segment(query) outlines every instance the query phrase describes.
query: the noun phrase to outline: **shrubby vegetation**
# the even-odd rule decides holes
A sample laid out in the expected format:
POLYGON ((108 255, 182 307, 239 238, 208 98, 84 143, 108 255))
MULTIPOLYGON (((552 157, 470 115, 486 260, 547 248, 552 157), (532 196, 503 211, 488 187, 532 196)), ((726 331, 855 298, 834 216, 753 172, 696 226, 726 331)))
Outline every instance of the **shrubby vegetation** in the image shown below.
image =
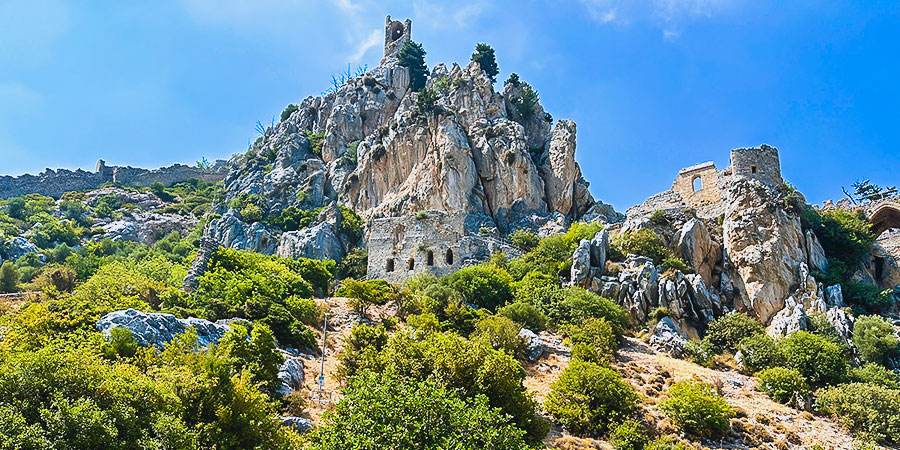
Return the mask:
POLYGON ((788 403, 797 396, 802 396, 809 395, 809 388, 803 375, 795 369, 790 369, 779 367, 773 367, 763 370, 757 374, 759 381, 759 389, 764 392, 771 398, 776 401, 783 403, 788 403))
POLYGON ((710 386, 699 381, 687 381, 674 384, 668 390, 669 398, 659 404, 660 409, 677 425, 688 433, 703 436, 719 436, 725 433, 730 427, 729 421, 733 414, 731 406, 710 386))
POLYGON ((880 385, 869 383, 850 383, 832 387, 826 388, 817 395, 817 406, 824 412, 832 414, 845 426, 851 431, 866 439, 870 439, 884 444, 893 445, 900 443, 900 390, 892 389, 880 385))
POLYGON ((614 425, 627 419, 638 406, 638 397, 630 385, 621 378, 614 370, 595 363, 576 360, 572 360, 570 364, 553 384, 543 407, 569 430, 577 434, 601 436, 607 433, 614 425))

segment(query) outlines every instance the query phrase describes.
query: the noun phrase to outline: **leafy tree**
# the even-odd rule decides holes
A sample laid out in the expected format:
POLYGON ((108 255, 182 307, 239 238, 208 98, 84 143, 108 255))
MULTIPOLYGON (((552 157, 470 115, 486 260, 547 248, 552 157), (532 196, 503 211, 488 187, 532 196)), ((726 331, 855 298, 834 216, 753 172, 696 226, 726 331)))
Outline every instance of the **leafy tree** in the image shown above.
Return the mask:
POLYGON ((776 341, 771 337, 764 333, 760 333, 744 338, 740 343, 738 349, 741 353, 742 364, 744 372, 750 374, 782 364, 782 357, 779 351, 776 341))
POLYGON ((887 388, 900 390, 900 376, 895 372, 875 363, 867 363, 859 367, 852 368, 850 372, 849 378, 851 382, 876 384, 887 388))
POLYGON ((785 404, 790 402, 798 395, 809 395, 810 391, 805 379, 801 373, 795 369, 789 369, 781 367, 773 367, 760 372, 756 375, 759 380, 759 389, 774 400, 785 404))
POLYGON ((520 117, 525 120, 528 120, 535 116, 536 108, 539 103, 539 95, 528 82, 520 82, 518 85, 520 92, 520 94, 512 99, 513 104, 520 117))
POLYGON ((551 310, 546 313, 559 324, 578 324, 589 318, 603 318, 610 324, 617 340, 621 337, 624 330, 628 328, 630 320, 622 307, 610 300, 578 287, 573 287, 566 289, 564 298, 555 310, 551 310))
POLYGON ((705 338, 711 345, 712 351, 717 352, 727 351, 732 352, 737 350, 739 344, 745 339, 765 332, 764 328, 758 320, 740 312, 733 312, 720 317, 709 324, 705 338))
POLYGON ((7 200, 6 205, 6 212, 8 216, 15 219, 24 220, 25 218, 25 210, 26 202, 24 198, 20 197, 15 197, 7 200))
POLYGON ((295 104, 291 103, 291 104, 287 105, 283 111, 281 112, 280 119, 281 122, 285 122, 295 111, 299 110, 299 106, 295 104))
POLYGON ((584 435, 603 435, 615 424, 627 418, 638 407, 638 397, 631 386, 626 382, 612 369, 593 363, 576 360, 572 360, 569 366, 563 371, 558 380, 551 385, 551 390, 544 404, 545 409, 571 432, 584 435))
POLYGON ((683 381, 672 385, 668 390, 669 398, 659 404, 659 408, 677 425, 687 432, 695 435, 706 436, 721 436, 730 428, 730 419, 733 414, 731 406, 711 386, 699 381, 683 381))
POLYGON ((499 309, 498 314, 509 319, 525 328, 535 332, 543 331, 547 326, 548 318, 536 307, 530 303, 516 302, 499 309))
POLYGON ((475 50, 471 57, 471 60, 479 63, 481 68, 490 79, 492 82, 496 81, 496 76, 498 75, 499 71, 496 60, 494 49, 489 45, 485 43, 477 43, 475 50))
POLYGON ((659 263, 668 255, 668 251, 657 234, 649 229, 641 229, 637 230, 631 230, 621 233, 614 238, 612 244, 622 255, 634 254, 651 258, 655 263, 659 263))
POLYGON ((265 392, 272 394, 276 393, 281 383, 278 374, 280 365, 284 362, 284 358, 278 350, 271 329, 263 323, 256 323, 251 327, 234 322, 230 331, 225 334, 217 347, 223 356, 231 362, 233 373, 240 373, 246 370, 249 374, 251 382, 263 386, 265 392))
POLYGON ((117 326, 109 330, 110 334, 107 340, 102 347, 102 354, 108 359, 115 359, 116 357, 127 358, 133 357, 137 351, 138 347, 131 331, 127 328, 117 326))
MULTIPOLYGON (((417 93, 416 100, 416 112, 421 115, 424 115, 433 111, 438 98, 436 91, 428 88, 424 88, 417 93)), ((421 214, 423 211, 419 211, 421 214)))
POLYGON ((408 69, 410 76, 410 89, 416 92, 422 90, 425 86, 427 71, 427 67, 425 63, 425 51, 421 44, 410 40, 406 42, 397 54, 399 65, 408 69))
POLYGON ((858 202, 872 202, 881 200, 897 193, 897 188, 892 186, 886 187, 882 187, 873 183, 868 179, 864 180, 858 180, 851 185, 855 191, 852 194, 842 187, 845 194, 854 204, 858 202))
POLYGON ((821 221, 818 227, 813 230, 820 241, 827 257, 841 260, 849 267, 855 267, 861 257, 865 256, 870 250, 874 237, 867 221, 858 214, 842 209, 835 209, 821 213, 821 221))
POLYGON ((847 369, 847 363, 844 357, 842 348, 822 337, 803 331, 796 331, 789 335, 780 342, 779 349, 784 358, 787 367, 795 369, 808 380, 811 385, 818 386, 840 382, 844 379, 847 369))
POLYGON ((508 422, 508 418, 500 409, 491 407, 487 397, 479 395, 466 399, 460 398, 454 391, 431 380, 420 381, 385 375, 366 374, 353 380, 333 412, 325 414, 322 425, 309 437, 311 450, 366 449, 468 449, 525 450, 530 448, 523 439, 524 432, 508 422))
POLYGON ((341 279, 345 279, 349 278, 358 279, 365 279, 367 272, 368 253, 366 249, 357 247, 350 251, 340 262, 337 275, 341 279))
POLYGON ((504 270, 490 264, 480 264, 463 268, 443 279, 443 283, 458 292, 463 298, 467 302, 493 311, 511 301, 513 297, 511 276, 504 270))
POLYGON ((349 278, 342 281, 340 286, 336 293, 337 296, 350 298, 356 301, 353 302, 355 312, 360 315, 364 315, 367 308, 372 305, 383 305, 391 301, 395 301, 399 295, 398 288, 384 280, 378 279, 374 280, 360 281, 349 278))
POLYGON ((861 357, 864 361, 882 364, 886 363, 888 358, 896 356, 900 350, 900 345, 893 326, 886 320, 879 316, 871 315, 858 317, 854 324, 852 341, 859 351, 861 357))
POLYGON ((565 340, 572 349, 572 357, 596 363, 608 363, 613 357, 618 346, 617 337, 611 325, 603 318, 587 318, 578 326, 571 325, 563 329, 565 340))
POLYGON ((17 292, 20 275, 15 263, 9 260, 3 262, 0 268, 0 293, 10 293, 17 292))
POLYGON ((524 351, 525 342, 519 334, 522 327, 509 319, 499 315, 494 315, 483 318, 476 323, 471 339, 482 342, 497 350, 503 351, 514 357, 521 357, 524 351))
POLYGON ((388 334, 383 325, 371 326, 363 324, 358 324, 353 327, 350 334, 344 341, 341 355, 339 356, 340 362, 337 372, 341 379, 346 380, 359 374, 362 368, 377 372, 382 366, 378 358, 380 353, 386 346, 388 342, 388 334))

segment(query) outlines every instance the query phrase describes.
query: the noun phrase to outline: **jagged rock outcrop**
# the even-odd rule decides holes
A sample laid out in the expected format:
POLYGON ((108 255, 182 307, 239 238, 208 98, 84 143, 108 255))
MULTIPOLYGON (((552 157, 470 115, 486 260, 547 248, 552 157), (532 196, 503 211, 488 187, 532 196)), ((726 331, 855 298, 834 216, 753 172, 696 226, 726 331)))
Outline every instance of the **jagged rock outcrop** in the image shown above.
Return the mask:
POLYGON ((686 355, 685 347, 687 343, 687 339, 681 335, 678 327, 670 317, 663 317, 657 324, 649 341, 650 346, 657 351, 667 353, 676 358, 682 357, 686 355))
POLYGON ((143 346, 153 346, 161 349, 179 334, 183 333, 193 327, 198 337, 198 343, 202 348, 218 342, 230 329, 227 319, 214 322, 197 318, 179 319, 170 314, 158 313, 146 313, 130 308, 109 313, 100 318, 96 325, 97 330, 103 333, 107 333, 114 327, 124 327, 131 331, 136 343, 143 346))
POLYGON ((278 389, 278 394, 285 396, 296 390, 302 389, 305 380, 304 365, 303 360, 298 358, 289 357, 281 364, 277 375, 281 383, 278 389))
POLYGON ((694 218, 686 222, 678 232, 677 247, 681 257, 694 271, 702 277, 704 282, 710 285, 714 284, 713 272, 722 255, 721 247, 713 241, 709 232, 701 220, 694 218))
POLYGON ((828 265, 824 250, 815 234, 812 230, 806 230, 805 235, 805 245, 806 261, 810 269, 824 273, 828 265))
POLYGON ((784 308, 785 299, 790 295, 792 287, 800 284, 799 273, 800 264, 806 261, 804 239, 798 215, 782 206, 780 201, 781 193, 778 188, 764 184, 753 178, 734 175, 727 185, 725 220, 723 224, 726 260, 725 264, 727 280, 723 279, 723 290, 733 289, 733 304, 738 309, 748 312, 767 324, 774 314, 784 308))
POLYGON ((115 241, 130 241, 150 245, 174 231, 184 236, 197 224, 198 220, 193 216, 184 216, 175 214, 141 213, 128 214, 117 220, 97 225, 105 232, 94 239, 109 239, 115 241))
POLYGON ((590 282, 591 268, 591 241, 587 240, 581 240, 573 254, 572 260, 571 273, 570 275, 572 283, 577 286, 584 286, 590 282))

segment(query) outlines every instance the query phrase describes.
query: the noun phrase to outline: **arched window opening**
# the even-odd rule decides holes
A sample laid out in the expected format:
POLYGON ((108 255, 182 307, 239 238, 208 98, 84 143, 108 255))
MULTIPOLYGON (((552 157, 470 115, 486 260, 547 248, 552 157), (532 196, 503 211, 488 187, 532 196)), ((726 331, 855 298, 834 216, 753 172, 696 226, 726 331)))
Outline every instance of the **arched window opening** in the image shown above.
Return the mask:
POLYGON ((410 258, 408 261, 408 270, 413 270, 414 268, 415 263, 414 258, 410 258))
POLYGON ((395 268, 394 265, 395 265, 394 260, 393 258, 389 258, 386 263, 386 272, 393 272, 395 268))
POLYGON ((433 266, 434 264, 434 255, 432 250, 427 251, 427 255, 426 262, 428 266, 433 266))
POLYGON ((699 191, 703 189, 702 181, 701 177, 698 175, 692 179, 692 183, 693 191, 699 191))
POLYGON ((454 261, 454 257, 453 253, 451 249, 448 249, 446 253, 445 260, 447 265, 453 265, 454 261))

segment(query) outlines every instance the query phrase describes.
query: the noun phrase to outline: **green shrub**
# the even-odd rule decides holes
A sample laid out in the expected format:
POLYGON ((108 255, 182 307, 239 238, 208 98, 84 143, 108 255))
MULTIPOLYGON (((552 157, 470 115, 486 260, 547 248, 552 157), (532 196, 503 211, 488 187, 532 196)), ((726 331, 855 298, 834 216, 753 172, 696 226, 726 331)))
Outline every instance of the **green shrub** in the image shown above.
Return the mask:
POLYGON ((559 305, 565 297, 565 291, 560 285, 558 279, 554 276, 538 271, 531 271, 520 280, 514 283, 513 288, 515 292, 515 299, 516 303, 525 303, 533 305, 546 315, 549 316, 550 312, 558 309, 559 305))
POLYGON ((607 363, 613 358, 618 346, 617 337, 611 325, 603 318, 587 318, 578 326, 570 325, 563 329, 566 345, 573 347, 573 358, 599 363, 607 363), (576 353, 575 346, 579 347, 576 353))
POLYGON ((867 363, 862 366, 850 369, 849 378, 851 382, 862 383, 869 383, 879 385, 889 389, 895 389, 900 390, 900 375, 878 364, 872 363, 867 363))
POLYGON ((630 319, 624 309, 611 300, 602 297, 578 287, 572 287, 565 290, 565 296, 558 307, 547 312, 548 316, 561 324, 572 323, 576 324, 588 318, 601 318, 607 320, 612 327, 617 339, 621 337, 622 333, 627 329, 630 323, 630 319))
POLYGON ((572 433, 584 435, 602 435, 608 432, 613 424, 623 421, 638 407, 638 396, 627 382, 612 369, 593 363, 576 360, 572 360, 567 368, 563 371, 558 380, 551 385, 551 388, 543 407, 572 433))
POLYGON ((743 313, 737 312, 733 312, 720 317, 709 324, 706 335, 704 339, 710 342, 714 351, 718 353, 725 351, 731 352, 735 352, 742 341, 747 338, 765 332, 762 324, 757 320, 743 313))
POLYGON ((17 292, 20 278, 20 273, 14 262, 7 260, 0 265, 0 293, 12 293, 17 292))
POLYGON ((412 91, 417 92, 421 90, 425 87, 427 74, 427 67, 425 63, 425 56, 426 52, 421 44, 410 40, 406 42, 397 54, 399 65, 408 69, 410 82, 409 86, 412 91))
POLYGON ((498 315, 494 315, 483 318, 476 323, 474 332, 471 337, 473 340, 483 342, 488 345, 497 350, 503 351, 514 357, 521 357, 524 351, 525 342, 519 334, 522 327, 509 319, 498 315))
POLYGON ((855 266, 861 258, 869 252, 874 238, 869 224, 860 214, 840 209, 835 209, 821 213, 821 222, 813 229, 828 257, 839 259, 849 266, 855 266))
POLYGON ((399 296, 399 292, 398 287, 384 280, 379 279, 363 281, 358 281, 351 278, 343 280, 335 295, 341 297, 346 297, 353 300, 352 304, 356 313, 363 316, 367 308, 372 305, 383 305, 392 301, 396 301, 399 296))
POLYGON ((102 355, 108 359, 115 359, 116 357, 125 358, 133 357, 137 351, 138 347, 131 331, 126 328, 117 326, 109 330, 109 335, 106 342, 104 342, 101 348, 102 355))
POLYGON ((689 359, 695 363, 707 367, 711 367, 713 363, 713 358, 718 353, 714 351, 710 342, 706 339, 689 339, 685 346, 685 351, 689 359))
POLYGON ((809 395, 810 391, 804 377, 796 369, 788 369, 780 367, 773 367, 762 371, 756 374, 759 381, 759 389, 775 401, 786 404, 790 402, 798 395, 802 396, 809 395))
POLYGON ((424 220, 429 218, 430 216, 429 212, 426 210, 421 210, 416 212, 415 217, 418 220, 424 220))
POLYGON ((472 449, 525 450, 530 448, 523 439, 524 432, 510 424, 505 414, 490 405, 487 396, 477 396, 464 400, 456 392, 433 381, 420 381, 382 375, 367 374, 352 381, 333 411, 325 414, 322 424, 309 436, 309 450, 376 449, 397 449, 424 450, 448 448, 472 449))
POLYGON ((380 353, 386 346, 388 342, 388 334, 384 326, 371 326, 363 324, 358 324, 353 327, 350 334, 343 342, 342 352, 339 356, 340 362, 337 371, 338 377, 344 381, 359 374, 364 366, 367 370, 378 371, 382 366, 378 359, 380 353))
POLYGON ((508 304, 499 310, 498 314, 515 322, 527 329, 537 332, 545 330, 547 326, 548 318, 535 306, 529 303, 519 302, 508 304))
POLYGON ((481 68, 492 82, 496 81, 496 77, 499 72, 495 56, 494 49, 489 45, 485 43, 477 43, 475 50, 471 57, 471 61, 478 62, 481 68))
POLYGON ((627 420, 616 427, 612 434, 612 441, 615 450, 643 450, 649 442, 649 438, 643 425, 631 420, 627 420))
POLYGON ((659 408, 678 426, 688 433, 701 436, 722 436, 730 427, 730 419, 733 415, 731 406, 710 386, 699 381, 684 381, 672 385, 668 390, 669 398, 659 404, 659 408))
POLYGON ((844 379, 847 371, 847 363, 844 357, 842 348, 822 337, 803 331, 798 331, 790 334, 780 342, 779 349, 787 367, 795 369, 806 378, 809 383, 814 386, 837 383, 844 379))
POLYGON ((666 436, 662 436, 649 443, 643 450, 688 450, 688 447, 684 444, 666 436))
POLYGON ((292 104, 287 105, 280 115, 280 121, 283 122, 287 120, 295 111, 299 110, 299 106, 295 104, 291 103, 292 104))
POLYGON ((434 111, 434 108, 439 96, 435 90, 428 88, 424 88, 417 93, 416 100, 416 112, 423 115, 434 111))
POLYGON ((691 268, 680 258, 672 256, 664 258, 660 264, 659 268, 661 272, 674 271, 679 271, 686 274, 692 272, 691 268))
POLYGON ((888 359, 897 355, 900 345, 893 326, 886 320, 879 316, 872 315, 858 317, 854 324, 852 341, 858 350, 862 361, 884 364, 888 359))
POLYGON ((340 262, 338 270, 338 277, 341 279, 353 278, 354 279, 364 279, 367 274, 367 270, 368 254, 366 249, 358 247, 347 253, 340 262))
POLYGON ((272 330, 262 322, 258 322, 249 327, 239 323, 234 323, 216 347, 222 356, 230 362, 234 373, 248 372, 253 383, 260 385, 263 391, 271 395, 276 392, 281 384, 278 374, 280 365, 284 362, 284 358, 277 348, 272 330))
POLYGON ((527 120, 532 118, 539 103, 539 95, 528 82, 520 82, 518 86, 520 90, 520 96, 515 97, 512 102, 516 110, 521 118, 527 120))
POLYGON ((614 238, 612 244, 618 252, 624 255, 633 254, 647 257, 658 263, 669 254, 658 235, 650 229, 640 229, 638 230, 631 230, 621 233, 614 238))
POLYGON ((322 156, 322 147, 324 143, 325 138, 324 133, 313 133, 310 131, 306 131, 306 136, 310 143, 310 148, 312 153, 317 156, 322 156))
POLYGON ((832 415, 851 432, 864 439, 870 439, 883 444, 894 445, 900 443, 900 391, 869 383, 850 383, 824 389, 817 394, 817 406, 824 412, 832 415))
POLYGON ((445 278, 441 281, 461 295, 466 302, 493 311, 511 301, 513 297, 512 290, 512 278, 506 271, 489 264, 480 264, 472 266, 465 267, 445 278))
POLYGON ((667 217, 665 211, 660 209, 656 209, 650 214, 649 218, 650 222, 654 224, 663 226, 668 225, 669 222, 667 217))
POLYGON ((741 354, 743 370, 746 374, 751 374, 782 364, 782 358, 775 340, 766 334, 762 333, 748 337, 741 341, 739 348, 741 354))
POLYGON ((275 226, 286 232, 300 230, 309 226, 316 221, 319 215, 322 211, 322 207, 310 210, 301 209, 294 206, 289 206, 276 214, 271 214, 265 218, 265 223, 275 226))
POLYGON ((825 313, 817 311, 813 311, 808 316, 808 332, 821 336, 839 345, 846 345, 843 339, 830 321, 825 313))
POLYGON ((529 252, 536 248, 540 240, 536 233, 528 229, 518 229, 509 234, 508 238, 515 247, 524 252, 529 252))

